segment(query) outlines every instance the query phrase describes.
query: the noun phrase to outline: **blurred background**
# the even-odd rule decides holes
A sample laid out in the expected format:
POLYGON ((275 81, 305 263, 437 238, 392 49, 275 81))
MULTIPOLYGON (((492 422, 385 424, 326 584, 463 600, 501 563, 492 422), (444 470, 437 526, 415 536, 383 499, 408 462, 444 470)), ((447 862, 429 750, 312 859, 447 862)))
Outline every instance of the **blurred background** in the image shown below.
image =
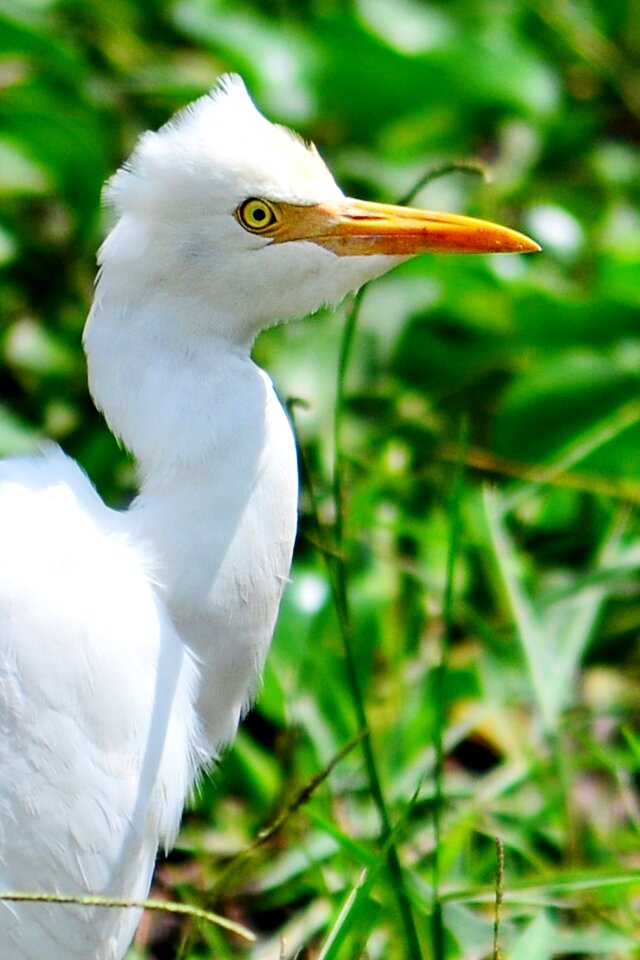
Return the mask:
POLYGON ((304 463, 297 557, 261 694, 236 743, 195 799, 172 857, 159 866, 153 895, 211 908, 251 928, 256 944, 182 918, 147 916, 130 958, 153 960, 244 957, 253 960, 495 957, 494 904, 501 897, 499 940, 503 958, 640 956, 640 736, 640 518, 640 3, 636 0, 522 0, 273 0, 93 0, 0 0, 0 454, 25 453, 49 435, 81 462, 109 503, 126 504, 134 491, 135 473, 88 400, 80 336, 92 295, 96 252, 105 228, 99 190, 145 129, 163 124, 176 109, 210 89, 221 72, 240 71, 262 111, 314 141, 347 194, 461 212, 504 222, 537 238, 544 253, 527 257, 422 257, 371 285, 360 304, 266 333, 255 352, 292 408, 304 463), (334 410, 345 316, 356 322, 335 438, 334 410), (362 728, 361 693, 371 734, 369 755, 358 742, 332 765, 362 728), (395 873, 388 850, 396 851, 404 871, 395 873), (335 612, 348 594, 347 622, 335 612))

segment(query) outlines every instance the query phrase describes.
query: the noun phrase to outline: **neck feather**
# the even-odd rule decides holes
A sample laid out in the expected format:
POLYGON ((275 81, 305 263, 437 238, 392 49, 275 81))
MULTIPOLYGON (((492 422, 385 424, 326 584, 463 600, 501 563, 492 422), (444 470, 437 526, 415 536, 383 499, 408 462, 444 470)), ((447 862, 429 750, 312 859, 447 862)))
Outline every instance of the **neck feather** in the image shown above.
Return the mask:
POLYGON ((274 627, 281 594, 289 573, 297 513, 297 469, 292 431, 267 375, 251 361, 248 348, 224 343, 213 337, 199 337, 197 349, 180 348, 168 334, 182 320, 105 310, 105 301, 96 301, 85 334, 91 389, 110 426, 136 456, 142 489, 129 514, 132 535, 143 540, 155 561, 153 576, 182 639, 194 649, 201 662, 200 712, 213 754, 234 736, 240 717, 253 695, 274 627))

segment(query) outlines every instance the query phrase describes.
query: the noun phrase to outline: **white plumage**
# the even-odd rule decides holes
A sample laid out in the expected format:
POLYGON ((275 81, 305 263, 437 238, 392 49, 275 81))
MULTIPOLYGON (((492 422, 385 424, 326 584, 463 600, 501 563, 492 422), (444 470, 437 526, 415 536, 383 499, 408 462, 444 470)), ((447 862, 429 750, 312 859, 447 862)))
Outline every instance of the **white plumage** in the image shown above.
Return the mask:
MULTIPOLYGON (((170 846, 178 826, 183 801, 193 780, 200 735, 193 704, 198 670, 158 597, 151 559, 127 529, 126 516, 105 508, 78 467, 53 446, 35 459, 4 462, 0 468, 0 652, 0 889, 146 897, 158 842, 170 846)), ((0 957, 4 960, 119 958, 125 953, 139 919, 137 912, 8 902, 0 907, 0 957)))
MULTIPOLYGON (((136 456, 141 492, 128 512, 117 512, 104 505, 81 470, 52 445, 35 457, 5 461, 0 468, 0 889, 145 898, 158 846, 169 846, 175 837, 183 805, 199 769, 231 741, 258 683, 289 571, 296 525, 297 479, 293 433, 268 377, 249 359, 252 342, 262 328, 330 304, 408 256, 429 249, 528 251, 536 246, 511 230, 464 218, 384 207, 345 198, 315 150, 258 114, 239 78, 230 77, 158 132, 143 135, 129 163, 118 172, 106 190, 117 220, 100 253, 101 271, 84 338, 92 395, 114 432, 136 456)), ((137 910, 4 902, 0 904, 0 960, 120 960, 140 918, 137 910)))

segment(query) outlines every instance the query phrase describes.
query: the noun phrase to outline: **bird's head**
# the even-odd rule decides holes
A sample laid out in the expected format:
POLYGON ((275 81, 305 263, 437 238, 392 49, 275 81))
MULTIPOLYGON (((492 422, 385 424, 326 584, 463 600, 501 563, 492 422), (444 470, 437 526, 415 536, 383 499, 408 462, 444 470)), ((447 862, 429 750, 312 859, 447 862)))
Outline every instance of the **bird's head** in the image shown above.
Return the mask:
POLYGON ((154 300, 160 305, 181 299, 183 320, 235 343, 250 343, 262 327, 310 313, 324 304, 335 304, 346 294, 410 256, 429 251, 472 252, 525 252, 538 249, 534 242, 510 229, 470 218, 364 202, 345 197, 316 150, 287 129, 269 122, 256 110, 240 77, 227 75, 212 92, 185 109, 157 132, 144 133, 129 160, 108 184, 106 195, 119 220, 100 251, 103 270, 115 274, 120 293, 136 302, 154 300))

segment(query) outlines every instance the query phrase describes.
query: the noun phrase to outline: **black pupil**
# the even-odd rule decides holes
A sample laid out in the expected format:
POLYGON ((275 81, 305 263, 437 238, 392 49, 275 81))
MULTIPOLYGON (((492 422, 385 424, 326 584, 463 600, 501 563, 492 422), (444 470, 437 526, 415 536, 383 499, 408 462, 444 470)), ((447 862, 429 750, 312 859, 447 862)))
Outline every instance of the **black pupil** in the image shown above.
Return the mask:
POLYGON ((253 217, 256 222, 263 222, 266 218, 266 211, 262 208, 258 208, 254 210, 253 217))

